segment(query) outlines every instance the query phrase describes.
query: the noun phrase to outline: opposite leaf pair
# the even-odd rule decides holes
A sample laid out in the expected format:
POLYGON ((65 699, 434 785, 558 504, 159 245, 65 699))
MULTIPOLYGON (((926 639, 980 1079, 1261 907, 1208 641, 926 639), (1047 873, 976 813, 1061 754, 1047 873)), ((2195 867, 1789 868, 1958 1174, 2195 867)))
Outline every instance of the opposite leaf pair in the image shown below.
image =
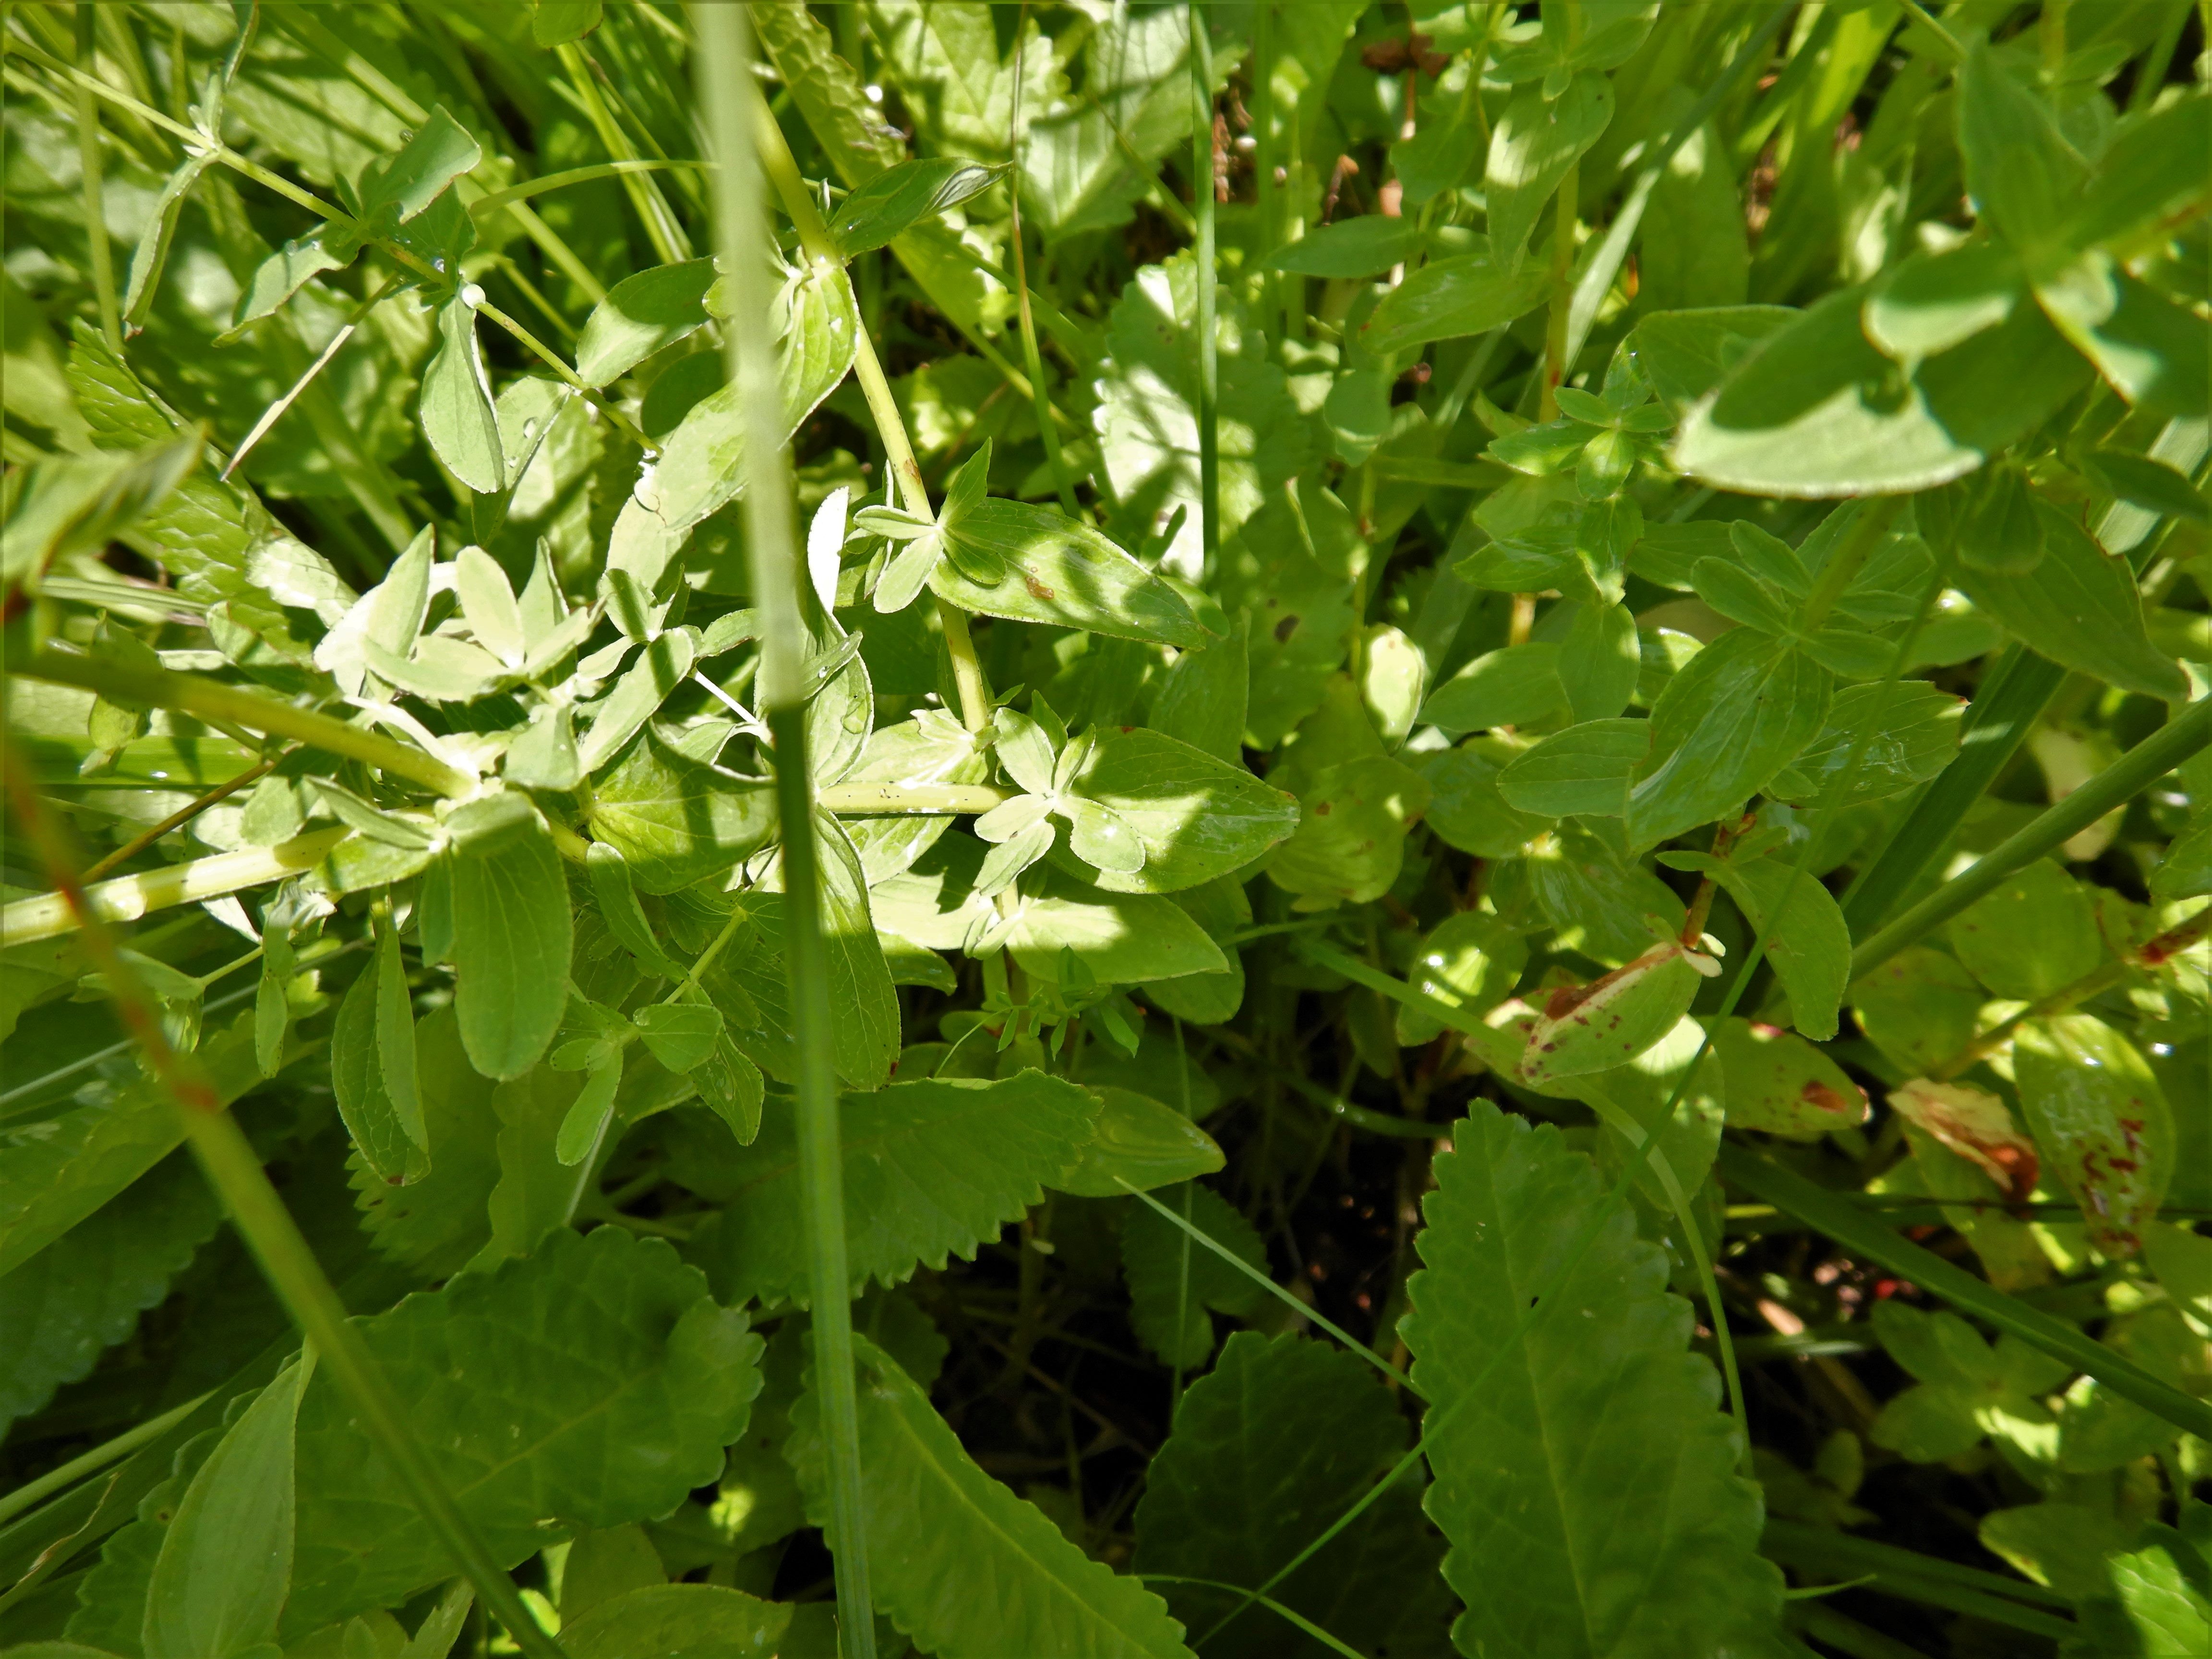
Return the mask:
MULTIPOLYGON (((1026 792, 981 816, 975 823, 976 834, 994 844, 976 883, 977 891, 994 898, 1052 848, 1056 832, 1051 819, 1058 817, 1068 823, 1071 846, 1077 855, 1103 872, 1133 873, 1146 864, 1146 847, 1126 819, 1110 808, 1072 792, 1097 745, 1095 732, 1069 740, 1060 732, 1058 742, 1041 722, 1007 708, 996 714, 997 749, 1006 773, 1026 792)), ((1036 705, 1058 732, 1058 722, 1041 702, 1036 705)))

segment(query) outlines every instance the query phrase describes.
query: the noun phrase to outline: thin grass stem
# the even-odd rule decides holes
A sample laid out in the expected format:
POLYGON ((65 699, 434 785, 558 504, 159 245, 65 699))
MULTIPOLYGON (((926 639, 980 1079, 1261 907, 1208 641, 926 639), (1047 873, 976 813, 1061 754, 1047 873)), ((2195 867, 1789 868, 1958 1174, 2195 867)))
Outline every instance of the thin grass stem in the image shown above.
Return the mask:
MULTIPOLYGON (((76 109, 82 179, 82 210, 88 260, 104 335, 111 347, 119 353, 125 345, 125 335, 114 270, 112 249, 106 227, 104 214, 104 170, 99 111, 93 91, 81 81, 76 88, 76 109)), ((93 0, 76 0, 75 9, 75 46, 80 69, 89 70, 94 63, 97 6, 93 0)))
POLYGON ((747 122, 748 106, 759 106, 750 76, 750 17, 744 6, 696 3, 690 12, 697 42, 699 96, 717 160, 715 232, 738 319, 724 332, 730 370, 745 413, 744 498, 752 586, 763 626, 759 699, 773 737, 782 832, 787 975, 798 1048, 797 1124, 811 1309, 813 1357, 830 1468, 830 1543, 835 1560, 841 1647, 848 1659, 875 1659, 874 1618, 870 1589, 844 1211, 837 1085, 834 1066, 827 951, 822 931, 811 781, 808 769, 799 585, 803 579, 771 319, 775 295, 759 243, 772 234, 761 178, 774 164, 758 119, 747 122))
POLYGON ((1201 571, 1210 576, 1218 561, 1219 538, 1218 376, 1217 316, 1217 258, 1215 220, 1217 166, 1212 88, 1213 69, 1206 16, 1200 0, 1188 0, 1193 123, 1192 210, 1195 234, 1197 368, 1197 434, 1199 444, 1201 571))

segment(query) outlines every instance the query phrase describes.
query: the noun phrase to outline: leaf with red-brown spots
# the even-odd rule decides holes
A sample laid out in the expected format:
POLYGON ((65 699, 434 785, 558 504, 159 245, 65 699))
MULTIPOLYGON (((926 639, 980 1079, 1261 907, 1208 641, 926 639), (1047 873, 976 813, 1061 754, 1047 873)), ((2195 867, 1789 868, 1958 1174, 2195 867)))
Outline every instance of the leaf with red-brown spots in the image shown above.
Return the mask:
POLYGON ((2147 1060, 2124 1036, 2093 1015, 2075 1014, 2025 1023, 2014 1036, 2014 1066, 2022 1110, 2043 1153, 2045 1166, 2079 1202, 2092 1244, 2110 1257, 2132 1256, 2141 1247, 2141 1228, 2154 1217, 2172 1173, 2178 1151, 2173 1115, 2147 1060))

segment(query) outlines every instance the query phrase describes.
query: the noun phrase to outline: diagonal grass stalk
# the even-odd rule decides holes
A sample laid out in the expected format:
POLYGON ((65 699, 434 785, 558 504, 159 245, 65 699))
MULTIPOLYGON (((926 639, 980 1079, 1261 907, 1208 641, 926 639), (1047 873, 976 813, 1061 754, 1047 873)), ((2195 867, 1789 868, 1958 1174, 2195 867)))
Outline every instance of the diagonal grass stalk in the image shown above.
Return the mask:
POLYGON ((1853 978, 1863 975, 1974 902, 2010 875, 2040 859, 2147 788, 2179 765, 2212 744, 2212 697, 2199 700, 2115 762, 1856 947, 1850 967, 1853 978))
POLYGON ((407 1413, 236 1121, 222 1106, 191 1054, 173 1048, 164 1033, 157 1006, 82 890, 68 833, 45 809, 17 746, 0 733, 0 764, 13 813, 44 865, 48 878, 76 913, 88 958, 103 973, 118 1018, 138 1045, 149 1070, 173 1102, 186 1140, 279 1299, 360 1415, 364 1428, 391 1461, 422 1517, 525 1653, 535 1659, 567 1659, 560 1644, 535 1622, 511 1577, 474 1530, 410 1427, 407 1413))
POLYGON ((1009 150, 1012 163, 1007 176, 1012 276, 1026 369, 1048 466, 1063 510, 1073 520, 1083 516, 1073 490, 1050 407, 1026 270, 1026 257, 1020 210, 1021 161, 1026 131, 1020 118, 1023 68, 1030 10, 1025 0, 1017 25, 1013 93, 1011 100, 1009 150))
MULTIPOLYGON (((92 90, 80 83, 75 94, 82 179, 82 211, 88 259, 104 334, 112 348, 121 350, 125 338, 113 264, 112 248, 105 226, 104 173, 99 111, 92 90)), ((75 9, 75 48, 79 67, 89 72, 94 66, 97 8, 93 0, 76 0, 75 9)))
POLYGON ((717 243, 739 319, 724 332, 731 373, 745 410, 744 499, 753 591, 760 611, 763 646, 758 695, 773 738, 784 845, 786 967, 798 1050, 797 1120, 816 1370, 831 1476, 830 1544, 835 1559, 841 1647, 848 1659, 875 1659, 874 1624, 869 1582, 844 1211, 837 1085, 833 1062, 827 947, 822 931, 813 799, 806 750, 799 580, 803 580, 771 319, 775 293, 759 244, 773 235, 762 185, 761 128, 745 118, 759 100, 751 86, 750 15, 744 6, 700 3, 692 7, 700 98, 719 167, 715 193, 717 243))

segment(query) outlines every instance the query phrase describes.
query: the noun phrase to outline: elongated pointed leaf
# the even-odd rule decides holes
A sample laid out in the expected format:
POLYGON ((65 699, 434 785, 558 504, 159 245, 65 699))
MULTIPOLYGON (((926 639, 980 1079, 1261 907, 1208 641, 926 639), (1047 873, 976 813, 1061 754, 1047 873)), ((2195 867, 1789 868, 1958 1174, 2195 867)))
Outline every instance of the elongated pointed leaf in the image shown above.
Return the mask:
POLYGON ((1781 1576, 1756 1553, 1762 1515, 1758 1490, 1733 1470, 1741 1431, 1718 1413, 1719 1378, 1707 1362, 1686 1354, 1692 1310, 1666 1291, 1667 1266, 1659 1249, 1638 1241, 1625 1201, 1602 1218, 1595 1242, 1555 1292, 1549 1289, 1572 1241, 1606 1199, 1595 1169, 1551 1127, 1535 1127, 1483 1104, 1454 1133, 1455 1152, 1438 1159, 1404 1334, 1414 1355, 1414 1380, 1431 1403, 1425 1438, 1435 1480, 1426 1506, 1451 1543, 1443 1574, 1468 1607, 1455 1632, 1462 1651, 1509 1656, 1780 1651, 1781 1576), (1516 1345, 1508 1346, 1519 1318, 1540 1291, 1555 1304, 1516 1345))
POLYGON ((295 1429, 299 1406, 312 1366, 297 1360, 265 1389, 231 1427, 193 1479, 163 1538, 148 1593, 143 1636, 144 1659, 259 1659, 273 1652, 280 1614, 290 1589, 295 1547, 295 1429))
POLYGON ((491 390, 475 335, 475 307, 459 293, 440 306, 436 318, 441 346, 422 376, 420 410, 423 434, 434 451, 457 478, 478 495, 496 494, 507 486, 506 467, 491 390))
POLYGON ((566 876, 548 831, 533 812, 514 834, 483 852, 459 848, 450 861, 457 1013, 470 1061, 483 1075, 501 1079, 517 1077, 534 1064, 550 1042, 568 1000, 568 976, 573 946, 573 926, 566 876))
MULTIPOLYGON (((1060 1656, 1063 1659, 1177 1659, 1188 1654, 1182 1631, 1158 1595, 1085 1556, 1047 1516, 979 1469, 923 1394, 889 1356, 864 1337, 855 1337, 860 1376, 860 1437, 871 1575, 878 1604, 925 1650, 945 1659, 1001 1659, 1011 1654, 1060 1656)), ((799 1475, 810 1520, 823 1524, 829 1514, 827 1452, 811 1366, 807 1387, 794 1408, 787 1454, 799 1475)))
POLYGON ((1815 738, 1827 717, 1834 684, 1832 675, 1802 653, 1747 628, 1731 632, 1705 648, 1669 681, 1651 713, 1652 765, 1632 792, 1627 823, 1631 845, 1646 847, 1743 806, 1815 738))
POLYGON ((621 377, 652 354, 691 333, 708 320, 703 300, 715 279, 713 260, 702 258, 636 272, 614 285, 587 320, 576 348, 578 377, 589 386, 604 386, 621 377))

